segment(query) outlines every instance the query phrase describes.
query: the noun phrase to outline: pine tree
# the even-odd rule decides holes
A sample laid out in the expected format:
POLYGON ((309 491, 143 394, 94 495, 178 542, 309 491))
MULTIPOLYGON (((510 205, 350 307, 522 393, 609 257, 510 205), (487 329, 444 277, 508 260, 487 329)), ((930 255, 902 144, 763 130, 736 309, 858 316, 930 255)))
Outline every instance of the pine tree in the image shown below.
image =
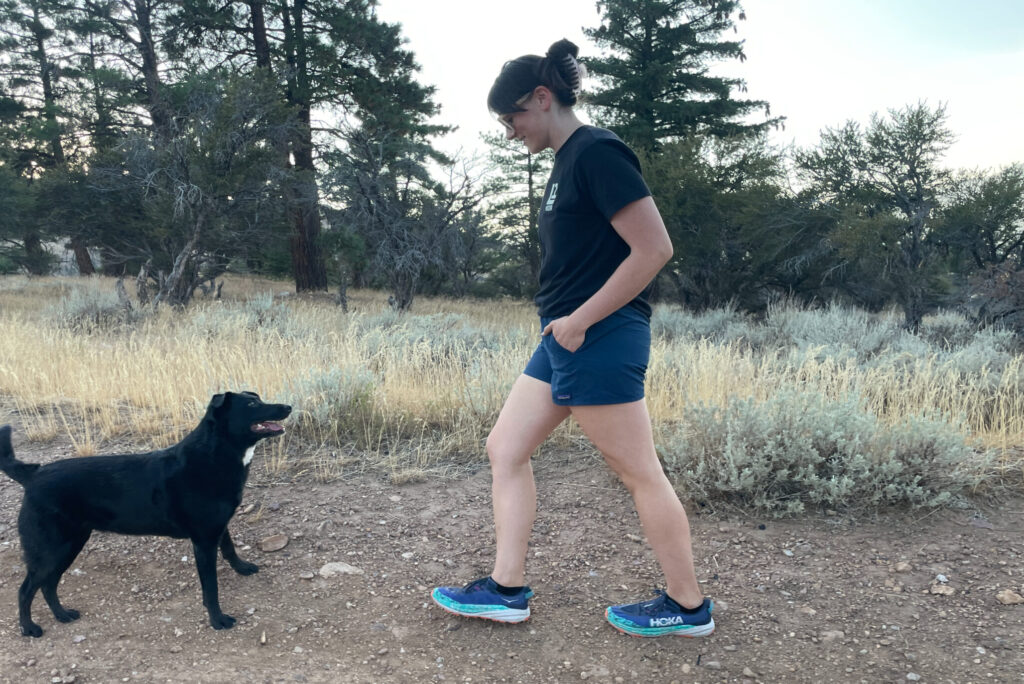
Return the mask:
POLYGON ((735 99, 734 93, 746 89, 743 79, 712 75, 709 68, 718 61, 729 59, 745 59, 742 41, 722 40, 722 34, 735 28, 735 21, 746 18, 737 0, 601 0, 596 4, 603 15, 602 26, 585 30, 585 34, 609 52, 608 56, 586 60, 586 67, 603 83, 603 88, 588 96, 588 102, 597 109, 599 123, 607 125, 640 153, 658 152, 663 142, 682 139, 693 134, 709 134, 719 137, 752 134, 782 123, 778 117, 754 123, 745 122, 745 118, 761 108, 770 117, 769 105, 766 101, 735 99))
POLYGON ((279 82, 283 100, 294 110, 300 124, 281 153, 282 165, 288 165, 292 181, 286 191, 291 223, 290 243, 292 269, 298 291, 327 289, 326 265, 321 243, 321 216, 323 212, 317 159, 325 156, 332 143, 345 144, 345 138, 353 129, 351 122, 359 121, 359 140, 379 144, 377 162, 392 166, 401 159, 443 159, 428 143, 428 138, 447 129, 427 122, 437 111, 432 88, 421 85, 414 79, 419 68, 412 53, 404 49, 400 26, 381 21, 376 14, 377 0, 255 0, 225 5, 204 0, 187 0, 181 19, 182 32, 189 37, 191 58, 212 62, 227 61, 240 71, 264 70, 279 82), (315 114, 321 119, 338 119, 344 123, 330 129, 314 122, 315 114))
POLYGON ((853 120, 839 128, 823 131, 818 147, 796 153, 796 162, 810 192, 845 215, 833 239, 859 267, 866 269, 862 281, 869 287, 880 286, 903 307, 906 327, 916 331, 924 316, 935 307, 946 286, 947 274, 933 230, 951 176, 941 164, 941 158, 955 139, 948 126, 944 105, 933 109, 922 103, 889 112, 886 118, 875 113, 865 131, 853 120))
POLYGON ((499 239, 511 249, 513 258, 505 260, 514 272, 504 274, 505 288, 516 294, 532 294, 538 281, 540 266, 540 244, 537 222, 541 198, 553 161, 553 155, 547 151, 535 155, 525 152, 520 141, 510 141, 500 134, 484 134, 483 139, 490 147, 490 158, 498 172, 487 191, 494 198, 488 208, 489 217, 495 224, 499 239))

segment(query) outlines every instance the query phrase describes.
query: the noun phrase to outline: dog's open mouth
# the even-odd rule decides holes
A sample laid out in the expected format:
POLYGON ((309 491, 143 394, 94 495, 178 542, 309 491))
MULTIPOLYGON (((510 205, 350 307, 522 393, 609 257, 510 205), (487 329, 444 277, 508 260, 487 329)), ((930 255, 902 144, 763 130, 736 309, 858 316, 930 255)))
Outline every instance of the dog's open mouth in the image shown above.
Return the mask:
POLYGON ((256 433, 265 434, 271 434, 283 432, 284 428, 281 424, 267 421, 269 422, 262 422, 251 425, 251 430, 256 433))

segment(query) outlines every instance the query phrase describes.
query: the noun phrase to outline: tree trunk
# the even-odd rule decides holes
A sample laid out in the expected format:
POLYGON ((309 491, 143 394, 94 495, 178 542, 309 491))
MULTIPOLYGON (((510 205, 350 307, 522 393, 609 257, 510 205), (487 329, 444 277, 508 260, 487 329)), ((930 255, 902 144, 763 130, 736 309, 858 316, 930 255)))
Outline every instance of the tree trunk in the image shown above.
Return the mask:
POLYGON ((326 291, 328 287, 325 260, 320 243, 320 222, 318 192, 315 176, 309 108, 304 106, 300 112, 301 122, 299 130, 293 141, 293 153, 295 161, 295 196, 291 214, 293 230, 290 240, 292 270, 297 292, 312 291, 326 291))
POLYGON ((50 264, 50 256, 43 246, 39 235, 33 231, 24 236, 23 241, 25 256, 23 265, 30 274, 35 275, 48 275, 50 264))
POLYGON ((32 28, 36 46, 36 56, 38 60, 45 104, 43 114, 49 128, 50 148, 54 166, 63 166, 65 162, 65 156, 61 144, 59 123, 57 117, 57 107, 52 78, 56 68, 48 59, 45 42, 46 35, 40 17, 38 6, 33 6, 33 19, 32 28))
POLYGON ((416 279, 413 275, 399 272, 392 278, 392 289, 393 293, 389 300, 392 307, 399 311, 406 311, 410 310, 413 303, 416 279))
POLYGON ((135 44, 140 53, 149 111, 157 136, 165 140, 171 138, 171 116, 163 96, 162 87, 159 72, 159 62, 156 52, 152 24, 152 7, 149 0, 134 0, 135 18, 138 39, 135 44))
POLYGON ((286 94, 289 102, 296 106, 299 116, 298 130, 292 138, 291 151, 295 169, 291 214, 292 230, 290 241, 292 269, 297 292, 312 291, 326 291, 328 287, 325 261, 319 240, 320 226, 318 191, 314 164, 311 122, 310 79, 308 68, 304 21, 305 0, 295 0, 292 7, 284 6, 282 13, 286 39, 286 54, 291 70, 286 94))
POLYGON ((200 210, 197 214, 192 236, 176 257, 170 274, 165 280, 161 279, 160 291, 153 301, 155 309, 163 301, 169 302, 172 306, 183 307, 190 301, 198 280, 198 265, 195 259, 195 247, 201 237, 205 221, 205 216, 200 210))
POLYGON ((269 42, 267 35, 263 0, 249 0, 252 35, 257 67, 266 69, 269 73, 272 69, 271 56, 269 42))
POLYGON ((96 270, 86 246, 78 237, 72 237, 69 244, 75 256, 76 262, 80 275, 85 276, 90 276, 95 274, 96 270))

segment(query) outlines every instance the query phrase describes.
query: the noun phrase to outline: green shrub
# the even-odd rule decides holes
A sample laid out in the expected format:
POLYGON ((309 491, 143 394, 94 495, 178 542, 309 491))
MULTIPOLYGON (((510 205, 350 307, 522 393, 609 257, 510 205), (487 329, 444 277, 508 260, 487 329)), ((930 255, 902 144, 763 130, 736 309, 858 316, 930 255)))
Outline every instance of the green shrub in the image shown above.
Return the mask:
POLYGON ((957 312, 945 310, 925 317, 920 325, 919 336, 932 346, 941 349, 954 349, 969 345, 976 332, 976 326, 963 315, 957 312))
POLYGON ((300 431, 340 436, 353 432, 367 412, 372 410, 376 380, 372 373, 366 370, 333 368, 328 370, 311 370, 305 376, 292 380, 285 394, 285 401, 294 407, 293 425, 300 431))
POLYGON ((761 327, 751 322, 746 315, 731 307, 709 310, 698 313, 693 313, 676 306, 658 305, 653 310, 651 321, 652 336, 660 337, 666 341, 696 341, 702 339, 718 344, 725 344, 739 342, 751 347, 758 348, 763 344, 764 331, 761 327))
POLYGON ((59 328, 87 333, 113 331, 132 326, 148 314, 121 301, 115 292, 103 291, 93 287, 80 286, 71 288, 67 295, 63 296, 58 303, 47 308, 44 316, 53 322, 59 328))
POLYGON ((800 350, 817 349, 819 354, 838 358, 852 356, 859 360, 866 360, 886 352, 906 334, 892 317, 872 314, 861 310, 846 308, 833 304, 823 309, 771 308, 763 326, 769 330, 768 337, 776 347, 792 347, 800 350))
POLYGON ((663 429, 660 449, 670 476, 690 497, 710 501, 720 500, 774 516, 800 513, 810 505, 838 509, 872 509, 887 505, 934 506, 948 504, 972 490, 991 474, 996 457, 988 452, 978 453, 965 442, 964 433, 943 420, 919 416, 887 428, 877 417, 863 410, 856 398, 830 402, 817 393, 785 391, 763 402, 735 398, 723 407, 700 405, 686 408, 683 422, 663 429))
POLYGON ((0 253, 0 275, 10 275, 16 273, 20 270, 17 263, 7 255, 0 253))
POLYGON ((479 328, 466 324, 463 316, 456 314, 411 315, 398 312, 386 311, 381 314, 354 318, 351 325, 355 326, 354 333, 360 338, 367 349, 393 353, 400 352, 406 360, 422 367, 428 367, 438 363, 457 363, 463 366, 469 366, 481 351, 492 351, 500 349, 504 343, 501 335, 496 331, 479 328))

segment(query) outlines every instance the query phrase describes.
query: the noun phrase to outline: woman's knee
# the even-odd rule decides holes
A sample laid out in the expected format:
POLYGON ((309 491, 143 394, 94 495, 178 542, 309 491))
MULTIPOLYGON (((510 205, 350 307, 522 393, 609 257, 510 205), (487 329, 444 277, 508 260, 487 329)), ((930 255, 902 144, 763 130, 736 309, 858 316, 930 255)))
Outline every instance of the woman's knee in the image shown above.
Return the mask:
POLYGON ((514 469, 528 463, 530 454, 526 453, 524 457, 522 448, 513 441, 503 437, 497 432, 492 430, 486 441, 486 452, 492 469, 514 469))
POLYGON ((638 451, 629 454, 613 456, 606 452, 601 452, 607 465, 619 478, 630 492, 648 487, 661 485, 668 480, 656 455, 648 455, 638 451))

